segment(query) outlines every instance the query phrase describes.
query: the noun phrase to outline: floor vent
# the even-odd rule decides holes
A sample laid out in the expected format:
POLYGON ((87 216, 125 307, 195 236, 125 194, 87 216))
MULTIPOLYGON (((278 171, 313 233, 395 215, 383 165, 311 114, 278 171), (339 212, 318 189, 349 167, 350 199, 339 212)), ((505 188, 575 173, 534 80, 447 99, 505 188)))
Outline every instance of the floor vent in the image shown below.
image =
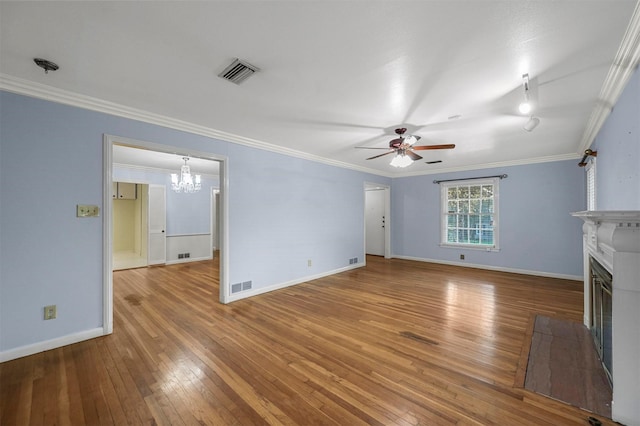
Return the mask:
POLYGON ((248 63, 236 58, 235 60, 218 75, 220 77, 238 85, 260 69, 248 63))
POLYGON ((231 294, 251 289, 252 287, 252 281, 245 281, 245 282, 233 284, 231 286, 231 294))

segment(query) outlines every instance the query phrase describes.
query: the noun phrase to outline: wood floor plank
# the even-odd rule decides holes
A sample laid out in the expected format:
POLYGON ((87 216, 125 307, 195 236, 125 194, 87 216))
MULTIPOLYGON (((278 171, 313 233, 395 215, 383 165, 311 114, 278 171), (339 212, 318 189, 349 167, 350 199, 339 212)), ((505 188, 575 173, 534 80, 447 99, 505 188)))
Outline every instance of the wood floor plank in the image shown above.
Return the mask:
MULTIPOLYGON (((575 321, 582 320, 582 286, 580 282, 368 256, 367 266, 225 305, 218 304, 218 265, 216 260, 113 272, 114 334, 0 364, 0 423, 10 425, 108 424, 207 425, 374 425, 541 425, 584 425, 590 413, 514 386, 522 377, 522 358, 530 342, 531 317, 538 314, 575 321)), ((601 417, 604 425, 615 424, 601 417)))

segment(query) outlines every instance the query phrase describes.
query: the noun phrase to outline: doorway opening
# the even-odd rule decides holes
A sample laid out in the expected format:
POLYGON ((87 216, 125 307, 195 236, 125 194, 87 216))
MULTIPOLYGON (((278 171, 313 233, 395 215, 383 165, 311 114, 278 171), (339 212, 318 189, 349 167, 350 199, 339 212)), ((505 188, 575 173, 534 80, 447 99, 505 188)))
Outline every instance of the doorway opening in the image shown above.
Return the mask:
POLYGON ((148 211, 149 205, 148 198, 149 184, 126 182, 113 182, 112 184, 112 221, 113 225, 112 256, 112 264, 113 270, 122 270, 148 266, 148 211))
MULTIPOLYGON (((113 332, 113 270, 116 265, 114 251, 126 244, 141 262, 146 257, 147 265, 178 263, 209 258, 215 253, 219 258, 219 301, 226 304, 229 298, 228 283, 228 207, 226 157, 214 154, 109 135, 105 135, 103 148, 104 166, 103 180, 104 184, 103 217, 103 297, 104 335, 113 332), (173 194, 166 195, 170 188, 170 173, 180 169, 180 157, 192 158, 191 166, 198 164, 203 171, 203 208, 175 208, 171 218, 175 229, 177 223, 182 223, 182 230, 168 236, 164 205, 173 194), (131 214, 134 218, 132 223, 128 225, 132 235, 128 241, 117 240, 114 219, 123 213, 131 214), (129 198, 130 204, 117 212, 113 209, 116 200, 129 198), (201 223, 200 229, 190 233, 193 222, 201 223), (113 182, 129 184, 134 186, 123 185, 122 194, 118 193, 118 183, 114 186, 113 182), (192 215, 201 211, 206 212, 206 217, 200 216, 196 221, 192 215), (132 199, 130 189, 134 187, 139 201, 132 199), (127 148, 127 159, 123 161, 122 148, 127 148), (213 190, 217 191, 215 202, 215 212, 209 209, 214 207, 213 190), (159 210, 157 200, 162 200, 163 208, 159 210)), ((185 197, 194 194, 176 194, 185 197)))
POLYGON ((385 185, 370 183, 365 183, 364 191, 365 203, 365 253, 369 255, 383 256, 390 259, 390 187, 385 185))

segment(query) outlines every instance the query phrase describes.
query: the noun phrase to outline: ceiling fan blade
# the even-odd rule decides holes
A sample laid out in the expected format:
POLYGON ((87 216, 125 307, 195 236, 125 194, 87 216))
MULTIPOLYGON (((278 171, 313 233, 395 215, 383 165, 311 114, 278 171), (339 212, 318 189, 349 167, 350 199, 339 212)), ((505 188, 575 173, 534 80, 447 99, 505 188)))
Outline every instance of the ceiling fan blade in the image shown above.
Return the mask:
POLYGON ((368 147, 358 146, 353 148, 360 149, 378 149, 389 150, 389 148, 387 147, 368 147))
POLYGON ((412 146, 411 149, 416 150, 430 150, 447 149, 451 149, 455 148, 455 144, 444 144, 442 145, 436 145, 416 146, 412 146))
POLYGON ((395 153, 395 150, 390 150, 390 151, 385 153, 368 158, 365 160, 369 160, 377 158, 393 153, 395 153))
POLYGON ((405 155, 409 156, 413 161, 417 161, 423 158, 423 157, 417 154, 411 150, 409 149, 408 148, 405 152, 405 155))

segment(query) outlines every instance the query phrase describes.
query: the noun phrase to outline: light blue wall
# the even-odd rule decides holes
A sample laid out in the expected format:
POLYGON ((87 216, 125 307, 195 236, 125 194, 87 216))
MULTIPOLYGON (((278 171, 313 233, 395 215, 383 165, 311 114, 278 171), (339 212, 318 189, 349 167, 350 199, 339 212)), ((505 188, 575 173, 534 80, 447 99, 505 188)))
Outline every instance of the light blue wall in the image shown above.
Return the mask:
POLYGON ((113 166, 113 180, 140 183, 166 185, 166 228, 167 236, 210 233, 211 229, 211 188, 219 188, 219 179, 215 177, 202 176, 202 190, 193 194, 177 193, 170 190, 171 182, 170 173, 162 171, 136 169, 113 166))
POLYGON ((390 185, 390 179, 329 166, 127 119, 0 91, 0 352, 102 327, 102 218, 75 218, 75 206, 80 203, 102 205, 102 157, 103 133, 215 154, 228 157, 229 201, 229 274, 231 283, 253 280, 253 288, 264 288, 347 267, 349 257, 364 257, 364 181, 390 185), (50 304, 58 305, 58 319, 43 321, 43 307, 50 304), (312 259, 313 267, 307 267, 307 259, 312 259))
POLYGON ((584 210, 586 205, 583 170, 577 166, 577 161, 563 161, 481 170, 394 179, 392 185, 392 250, 395 255, 450 262, 461 262, 495 267, 573 276, 580 276, 582 272, 582 222, 570 216, 571 212, 584 210), (433 180, 486 176, 508 174, 508 178, 501 180, 499 185, 500 221, 500 251, 496 252, 440 247, 440 185, 433 184, 433 180), (465 254, 465 261, 460 261, 459 254, 465 254))
MULTIPOLYGON (((75 204, 102 204, 102 143, 104 133, 226 156, 229 161, 229 274, 231 283, 252 280, 254 288, 264 288, 347 267, 349 257, 363 257, 363 182, 376 182, 392 186, 392 254, 457 263, 462 252, 466 263, 575 276, 582 275, 581 222, 568 214, 585 209, 584 174, 575 161, 558 162, 426 176, 391 179, 342 169, 149 124, 8 93, 0 91, 0 352, 97 328, 102 326, 102 220, 94 218, 76 219, 75 204), (504 173, 510 174, 500 186, 501 230, 500 253, 440 248, 439 188, 432 180, 504 173), (49 304, 58 304, 58 319, 44 322, 41 308, 49 304)), ((640 181, 638 177, 639 76, 637 71, 593 146, 598 150, 598 209, 640 209, 640 181)), ((189 228, 190 219, 180 218, 168 225, 168 232, 190 233, 201 226, 189 228)))
POLYGON ((640 210, 640 71, 636 69, 634 74, 628 83, 615 106, 592 145, 591 149, 597 150, 596 171, 596 202, 597 210, 640 210))

